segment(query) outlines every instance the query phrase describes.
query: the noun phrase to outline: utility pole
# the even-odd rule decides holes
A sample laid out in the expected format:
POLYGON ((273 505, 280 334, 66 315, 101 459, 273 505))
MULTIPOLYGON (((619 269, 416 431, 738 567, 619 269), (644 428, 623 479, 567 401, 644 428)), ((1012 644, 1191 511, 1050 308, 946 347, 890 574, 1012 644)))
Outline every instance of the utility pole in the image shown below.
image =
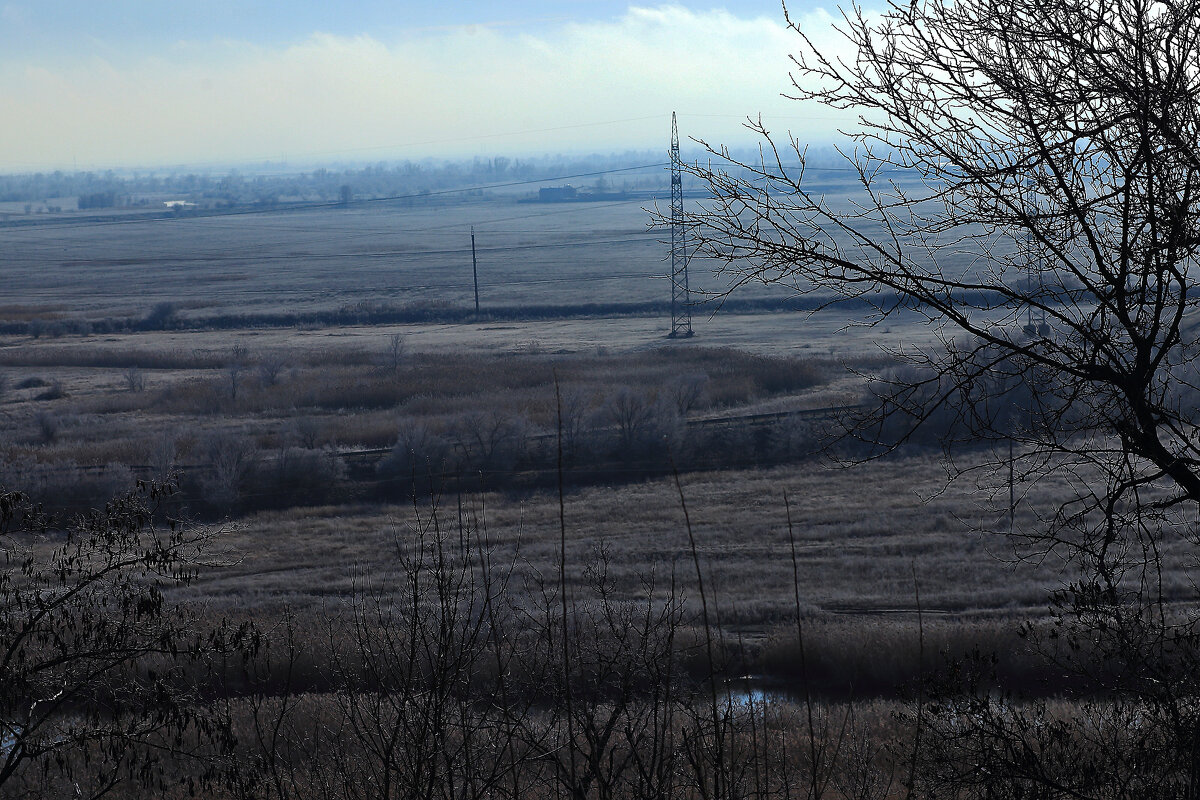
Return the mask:
POLYGON ((472 225, 471 232, 471 241, 474 289, 475 311, 477 318, 480 312, 479 292, 476 249, 474 229, 472 225))
POLYGON ((1026 323, 1023 329, 1024 333, 1031 338, 1046 336, 1050 331, 1045 310, 1040 304, 1044 302, 1043 256, 1042 249, 1036 241, 1034 232, 1039 220, 1040 212, 1036 191, 1036 185, 1031 179, 1027 184, 1030 222, 1027 234, 1028 251, 1025 265, 1026 323), (1035 301, 1040 306, 1035 309, 1035 301))
POLYGON ((1009 517, 1009 531, 1010 535, 1014 533, 1016 500, 1015 495, 1015 472, 1014 443, 1013 438, 1015 434, 1013 429, 1014 425, 1014 415, 1010 414, 1009 421, 1008 451, 1009 517))
POLYGON ((671 220, 671 287, 672 291, 671 306, 672 323, 669 338, 692 337, 690 293, 688 275, 688 265, 683 218, 682 173, 676 115, 673 111, 671 127, 671 202, 670 210, 671 220))

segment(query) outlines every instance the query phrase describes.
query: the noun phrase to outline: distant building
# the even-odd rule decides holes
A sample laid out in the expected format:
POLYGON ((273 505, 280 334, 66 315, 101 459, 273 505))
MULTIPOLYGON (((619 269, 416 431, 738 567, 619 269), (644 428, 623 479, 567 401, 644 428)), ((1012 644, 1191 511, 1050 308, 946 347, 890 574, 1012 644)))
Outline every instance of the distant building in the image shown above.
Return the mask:
POLYGON ((577 199, 578 193, 576 188, 568 184, 563 186, 555 187, 544 187, 539 189, 539 202, 559 202, 572 201, 577 199))

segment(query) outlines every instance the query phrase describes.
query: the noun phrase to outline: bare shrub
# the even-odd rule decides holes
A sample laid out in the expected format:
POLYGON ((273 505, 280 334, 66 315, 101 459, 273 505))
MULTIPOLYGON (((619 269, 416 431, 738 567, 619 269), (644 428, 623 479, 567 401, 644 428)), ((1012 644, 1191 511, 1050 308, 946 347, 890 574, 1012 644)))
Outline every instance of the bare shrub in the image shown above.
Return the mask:
POLYGON ((208 462, 204 481, 207 501, 217 507, 227 508, 235 506, 239 501, 246 479, 253 467, 257 449, 252 439, 242 434, 221 431, 209 434, 203 441, 201 449, 208 462))
POLYGON ((878 448, 891 449, 906 443, 941 447, 949 452, 961 446, 993 445, 1014 438, 1021 442, 1040 432, 1054 430, 1064 437, 1090 429, 1092 422, 1066 410, 1047 389, 1046 377, 1037 366, 980 343, 954 365, 942 371, 910 363, 884 369, 867 384, 862 400, 863 410, 850 420, 859 429, 855 434, 878 448))
POLYGON ((121 496, 135 489, 136 481, 133 472, 128 465, 117 463, 108 463, 98 472, 94 481, 94 491, 98 501, 103 502, 109 498, 121 496))
POLYGON ((595 398, 591 393, 579 387, 567 387, 558 393, 556 406, 552 423, 556 431, 556 436, 561 437, 563 456, 569 464, 581 459, 593 445, 595 410, 595 398))
POLYGON ((53 412, 43 410, 36 413, 34 417, 34 421, 41 441, 46 444, 50 444, 56 440, 62 428, 62 422, 59 416, 53 412))
POLYGON ((450 444, 422 421, 410 418, 400 421, 396 442, 390 454, 378 464, 377 470, 381 475, 402 478, 428 478, 445 472, 450 454, 450 444))
POLYGON ((303 448, 311 450, 316 449, 325 433, 326 426, 322 420, 310 415, 304 415, 294 419, 290 422, 288 432, 303 448))
POLYGON ((359 784, 391 787, 395 797, 438 797, 452 784, 459 800, 481 800, 529 787, 529 773, 513 769, 534 758, 537 752, 525 738, 532 729, 535 714, 532 702, 513 691, 508 671, 519 649, 516 622, 504 596, 503 570, 490 568, 489 554, 467 530, 452 538, 437 527, 436 516, 397 543, 400 592, 367 589, 360 594, 354 610, 350 652, 334 666, 342 682, 335 696, 346 734, 337 749, 350 769, 332 770, 322 776, 341 792, 359 784))
POLYGON ((678 376, 668 384, 667 392, 674 404, 680 416, 685 416, 693 410, 700 406, 704 398, 709 379, 707 375, 702 373, 678 376))
POLYGON ((127 390, 132 393, 142 392, 145 388, 145 375, 139 366, 133 365, 126 370, 123 375, 125 385, 127 390))
POLYGON ((178 450, 178 441, 167 433, 161 433, 154 437, 146 448, 145 457, 147 465, 149 466, 156 481, 165 482, 170 480, 175 469, 178 450))
POLYGON ((77 465, 71 461, 61 461, 53 463, 40 462, 27 455, 12 458, 0 459, 0 485, 7 487, 19 486, 24 487, 24 493, 37 502, 50 504, 54 500, 60 501, 66 497, 73 497, 77 491, 82 477, 77 465))
POLYGON ((317 450, 294 447, 284 447, 276 456, 273 469, 260 471, 256 488, 266 501, 262 504, 271 506, 292 505, 308 505, 330 502, 345 497, 343 482, 346 476, 346 465, 334 449, 317 450))
POLYGON ((778 394, 794 392, 812 387, 823 382, 825 378, 821 365, 811 360, 754 355, 746 355, 743 367, 752 374, 761 391, 770 394, 778 394))
POLYGON ((385 350, 381 358, 381 366, 397 375, 404 363, 407 347, 406 339, 402 334, 396 333, 389 337, 385 350))
POLYGON ((581 798, 804 797, 810 770, 803 760, 816 757, 821 784, 832 777, 838 738, 851 726, 836 715, 810 710, 811 744, 795 735, 799 716, 781 703, 736 701, 715 675, 697 680, 687 667, 694 641, 685 607, 672 579, 669 591, 650 570, 636 598, 619 597, 604 554, 584 565, 588 599, 576 597, 568 583, 534 577, 535 586, 518 587, 511 577, 519 562, 500 558, 476 529, 443 530, 436 510, 397 535, 394 551, 399 556, 385 579, 360 578, 349 617, 329 620, 326 700, 310 690, 305 655, 312 650, 293 621, 268 656, 247 660, 244 717, 235 725, 247 746, 242 797, 357 797, 365 787, 388 787, 381 795, 479 800, 561 796, 581 798))
POLYGON ((245 346, 237 345, 230 350, 224 367, 227 391, 231 400, 237 400, 243 376, 248 367, 247 352, 245 346))
POLYGON ((526 441, 526 426, 524 418, 493 409, 489 411, 465 414, 457 418, 452 426, 454 452, 460 469, 466 472, 480 472, 501 471, 511 469, 524 453, 526 441))
POLYGON ((602 419, 612 426, 618 455, 629 458, 640 458, 656 452, 664 452, 676 443, 683 431, 676 408, 647 393, 633 390, 628 387, 621 387, 608 396, 602 409, 602 419))
POLYGON ((275 386, 287 365, 286 361, 281 354, 269 354, 260 358, 256 366, 260 384, 267 387, 275 386))
POLYGON ((50 382, 49 387, 43 392, 36 395, 34 399, 41 401, 51 401, 66 398, 67 394, 61 382, 56 380, 50 382))
POLYGON ((155 304, 142 320, 140 327, 146 330, 167 330, 175 328, 179 325, 177 304, 168 300, 155 304))
POLYGON ((559 790, 568 796, 587 796, 592 786, 600 797, 674 797, 686 795, 684 744, 688 741, 686 725, 696 698, 695 686, 680 664, 684 608, 677 594, 662 598, 655 593, 656 578, 651 571, 643 576, 645 594, 632 602, 617 602, 606 552, 602 551, 586 566, 585 579, 592 600, 563 602, 569 589, 563 582, 542 585, 539 601, 538 642, 544 642, 545 671, 536 673, 544 683, 550 706, 542 733, 544 746, 553 760, 552 775, 559 790))
POLYGON ((414 388, 374 371, 369 372, 351 367, 342 366, 311 372, 302 380, 295 381, 297 385, 292 394, 297 404, 328 410, 357 409, 391 409, 414 393, 414 388))

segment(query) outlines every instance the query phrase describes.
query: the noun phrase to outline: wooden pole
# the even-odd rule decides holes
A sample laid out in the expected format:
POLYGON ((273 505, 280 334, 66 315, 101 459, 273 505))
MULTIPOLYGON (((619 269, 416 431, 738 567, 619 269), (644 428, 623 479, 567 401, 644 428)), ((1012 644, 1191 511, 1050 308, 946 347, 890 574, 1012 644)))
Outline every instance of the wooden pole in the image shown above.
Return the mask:
POLYGON ((473 268, 474 295, 476 316, 479 316, 480 309, 478 279, 476 250, 474 229, 472 225, 471 232, 472 262, 473 268))

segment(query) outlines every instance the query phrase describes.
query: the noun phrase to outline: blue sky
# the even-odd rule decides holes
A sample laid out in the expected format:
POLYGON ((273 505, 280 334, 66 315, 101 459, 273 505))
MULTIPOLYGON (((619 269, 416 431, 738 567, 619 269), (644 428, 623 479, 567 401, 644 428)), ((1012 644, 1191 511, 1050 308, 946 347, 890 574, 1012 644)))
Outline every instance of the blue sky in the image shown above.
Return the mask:
MULTIPOLYGON (((6 100, 8 122, 0 132, 0 170, 11 171, 190 164, 219 166, 269 159, 308 162, 660 148, 671 110, 679 110, 685 134, 738 144, 740 118, 757 113, 807 137, 827 137, 839 119, 828 111, 783 100, 795 34, 784 27, 781 5, 771 0, 631 4, 606 0, 524 0, 520 2, 324 2, 91 0, 0 0, 0 93, 6 100)), ((829 14, 814 4, 789 3, 789 11, 809 34, 834 45, 829 14)))
MULTIPOLYGON (((266 44, 295 42, 317 32, 339 35, 369 34, 389 38, 423 30, 476 25, 536 30, 562 23, 612 20, 624 13, 630 3, 613 0, 527 0, 500 3, 483 0, 456 0, 440 3, 387 0, 354 0, 339 4, 324 1, 204 0, 197 2, 172 2, 165 0, 18 0, 1 3, 5 24, 0 30, 0 48, 7 53, 87 47, 96 41, 152 47, 180 40, 239 39, 266 44)), ((740 17, 781 17, 781 4, 775 0, 738 0, 717 5, 683 4, 696 9, 723 8, 740 17)), ((794 9, 808 4, 792 3, 794 9)))

